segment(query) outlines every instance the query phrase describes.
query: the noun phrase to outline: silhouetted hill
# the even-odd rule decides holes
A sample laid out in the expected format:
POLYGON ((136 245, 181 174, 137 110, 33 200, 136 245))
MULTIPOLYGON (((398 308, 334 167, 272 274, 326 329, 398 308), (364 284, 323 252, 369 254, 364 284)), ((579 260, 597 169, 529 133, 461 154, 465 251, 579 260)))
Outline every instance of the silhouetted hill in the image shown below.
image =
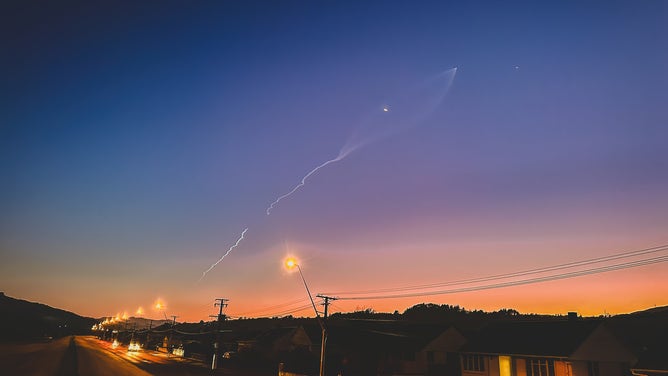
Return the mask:
POLYGON ((628 315, 645 316, 658 316, 668 318, 668 306, 661 306, 659 307, 655 307, 648 309, 631 313, 628 315))
POLYGON ((79 316, 71 312, 51 307, 46 305, 13 298, 7 296, 0 292, 0 340, 10 340, 58 337, 73 334, 81 334, 90 332, 92 325, 96 323, 96 319, 79 316))
POLYGON ((421 303, 408 308, 402 313, 396 311, 393 313, 383 313, 375 312, 371 309, 348 313, 337 313, 331 314, 332 318, 342 319, 369 320, 398 320, 422 323, 446 323, 451 324, 474 323, 482 323, 490 321, 512 321, 521 320, 525 321, 536 320, 562 320, 566 317, 562 315, 550 315, 522 314, 513 309, 502 309, 498 311, 488 312, 480 310, 468 310, 462 307, 445 304, 421 303))

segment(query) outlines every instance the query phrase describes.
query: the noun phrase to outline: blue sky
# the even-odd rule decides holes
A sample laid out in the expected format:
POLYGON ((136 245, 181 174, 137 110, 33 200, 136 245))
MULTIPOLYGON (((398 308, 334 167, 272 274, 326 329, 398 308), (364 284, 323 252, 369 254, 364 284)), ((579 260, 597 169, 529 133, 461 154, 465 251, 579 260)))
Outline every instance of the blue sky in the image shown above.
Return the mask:
MULTIPOLYGON (((108 305, 133 305, 159 294, 189 310, 188 289, 198 290, 191 298, 206 302, 219 294, 219 288, 191 284, 249 227, 248 238, 208 276, 210 284, 228 286, 240 306, 254 305, 247 297, 249 286, 271 303, 270 285, 293 286, 295 281, 267 272, 287 251, 302 255, 327 286, 370 283, 362 271, 375 269, 372 285, 395 285, 387 276, 405 273, 387 259, 400 249, 413 248, 420 259, 404 282, 441 281, 449 274, 430 270, 433 263, 476 275, 493 273, 499 266, 513 270, 525 264, 505 264, 494 258, 513 253, 529 267, 665 243, 668 171, 664 140, 668 139, 667 6, 663 1, 569 2, 223 2, 17 3, 4 4, 2 70, 6 72, 0 99, 0 251, 4 260, 0 284, 8 294, 57 304, 91 315, 103 315, 110 307, 93 308, 83 303, 92 292, 79 287, 96 267, 98 289, 112 289, 115 280, 130 275, 144 280, 145 292, 113 295, 108 305), (459 68, 452 87, 439 109, 419 126, 369 145, 313 176, 307 185, 266 217, 263 211, 276 197, 290 190, 310 169, 334 157, 365 116, 423 80, 452 67, 459 68), (462 243, 469 254, 484 255, 491 264, 470 271, 462 243), (358 264, 343 281, 327 274, 352 259, 358 264), (44 287, 59 284, 73 297, 68 301, 44 287), (189 286, 168 292, 163 285, 189 286)), ((455 297, 475 308, 488 308, 480 297, 455 297)), ((300 296, 299 285, 288 294, 300 296)))

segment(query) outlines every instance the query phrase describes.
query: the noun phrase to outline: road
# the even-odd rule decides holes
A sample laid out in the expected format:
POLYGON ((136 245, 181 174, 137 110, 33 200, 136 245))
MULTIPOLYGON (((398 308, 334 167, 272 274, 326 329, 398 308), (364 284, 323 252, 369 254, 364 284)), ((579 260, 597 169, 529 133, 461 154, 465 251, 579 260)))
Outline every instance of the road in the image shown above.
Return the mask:
POLYGON ((213 372, 204 364, 191 360, 152 351, 128 352, 126 347, 112 348, 110 343, 91 337, 76 336, 58 339, 50 342, 23 344, 0 344, 0 370, 3 375, 70 376, 138 376, 161 375, 169 376, 194 375, 224 375, 247 376, 263 376, 268 375, 237 369, 220 369, 213 372))

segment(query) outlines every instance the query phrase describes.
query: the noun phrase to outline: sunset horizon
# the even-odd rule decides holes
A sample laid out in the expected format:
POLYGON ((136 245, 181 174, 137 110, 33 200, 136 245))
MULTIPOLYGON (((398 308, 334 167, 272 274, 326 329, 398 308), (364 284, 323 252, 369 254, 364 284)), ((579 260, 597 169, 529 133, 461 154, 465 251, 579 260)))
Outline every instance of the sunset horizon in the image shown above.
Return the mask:
POLYGON ((2 64, 7 79, 4 85, 0 131, 0 288, 6 295, 64 309, 90 318, 133 314, 141 307, 141 316, 199 323, 220 312, 215 299, 225 299, 227 317, 315 316, 313 305, 322 310, 320 294, 331 297, 330 313, 370 309, 380 312, 401 312, 418 303, 450 304, 474 310, 514 309, 522 313, 612 315, 668 305, 668 159, 665 154, 668 127, 666 2, 646 1, 485 4, 427 1, 419 5, 400 2, 245 2, 123 2, 9 4, 2 64), (295 257, 299 274, 283 265, 287 256, 295 257))

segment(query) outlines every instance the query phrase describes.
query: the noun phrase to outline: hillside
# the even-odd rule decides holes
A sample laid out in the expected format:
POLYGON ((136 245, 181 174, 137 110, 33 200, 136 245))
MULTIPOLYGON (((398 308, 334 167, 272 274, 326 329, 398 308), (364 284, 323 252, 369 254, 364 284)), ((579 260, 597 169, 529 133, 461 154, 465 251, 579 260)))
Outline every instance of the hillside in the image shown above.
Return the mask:
POLYGON ((9 297, 0 291, 0 341, 31 339, 53 337, 59 337, 71 334, 80 334, 89 332, 91 327, 98 320, 91 318, 83 317, 71 312, 51 307, 47 305, 9 297))

